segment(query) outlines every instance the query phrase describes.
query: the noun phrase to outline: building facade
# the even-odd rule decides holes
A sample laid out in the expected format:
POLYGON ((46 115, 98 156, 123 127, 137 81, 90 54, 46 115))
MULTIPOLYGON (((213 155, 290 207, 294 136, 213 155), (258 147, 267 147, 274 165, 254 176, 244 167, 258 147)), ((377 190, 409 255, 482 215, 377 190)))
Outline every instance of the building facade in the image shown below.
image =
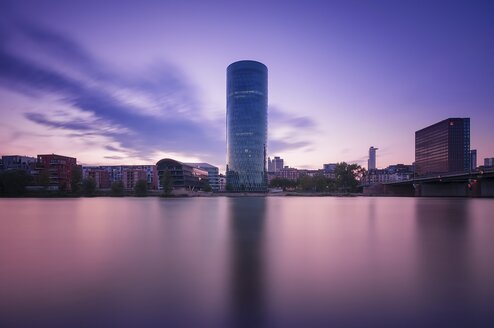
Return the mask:
POLYGON ((471 167, 470 160, 470 118, 449 118, 415 132, 415 158, 416 172, 417 176, 422 176, 442 173, 465 172, 469 171, 471 167))
POLYGON ((300 171, 296 168, 292 168, 286 167, 284 168, 283 168, 277 172, 276 173, 276 177, 286 179, 293 181, 294 181, 298 180, 300 176, 300 171))
POLYGON ((484 166, 487 167, 493 167, 494 165, 494 158, 484 158, 484 166))
POLYGON ((46 176, 48 184, 48 189, 53 190, 71 191, 71 187, 72 171, 82 169, 77 164, 76 158, 53 154, 37 155, 36 170, 36 175, 39 177, 46 176))
POLYGON ((211 187, 212 191, 216 191, 214 192, 220 191, 219 176, 219 168, 210 164, 206 163, 184 163, 186 164, 193 167, 203 170, 207 171, 209 184, 211 187))
POLYGON ((383 183, 396 182, 405 181, 409 180, 413 178, 414 169, 413 165, 395 164, 397 165, 391 165, 384 169, 376 169, 367 171, 361 181, 365 185, 369 185, 383 183))
POLYGON ((82 175, 84 179, 91 178, 95 181, 97 190, 98 189, 109 189, 111 186, 112 181, 111 180, 110 172, 101 167, 88 167, 84 166, 82 170, 83 170, 83 174, 82 175))
POLYGON ((148 189, 151 190, 158 190, 158 177, 157 170, 155 165, 112 165, 110 166, 83 166, 83 178, 92 177, 96 182, 98 189, 106 189, 110 188, 113 182, 123 182, 125 189, 133 189, 135 185, 135 174, 139 175, 139 179, 146 180, 148 189), (129 175, 131 171, 135 172, 139 171, 144 173, 135 173, 133 177, 129 175))
POLYGON ((195 167, 189 165, 169 158, 158 161, 156 165, 158 174, 158 179, 160 182, 159 189, 163 189, 161 182, 166 172, 169 172, 173 185, 173 189, 200 190, 204 184, 203 185, 203 180, 208 180, 208 171, 195 167))
POLYGON ((138 181, 142 180, 147 182, 146 176, 146 172, 144 170, 136 168, 127 168, 123 170, 122 175, 122 182, 125 190, 133 190, 135 187, 138 181))
POLYGON ((267 68, 264 64, 254 61, 239 61, 227 66, 227 106, 226 119, 227 141, 227 163, 226 167, 227 187, 230 191, 267 192, 266 156, 267 148, 267 122, 268 86, 268 73, 267 68))
POLYGON ((24 156, 14 155, 3 155, 2 158, 2 170, 23 170, 29 173, 34 170, 37 160, 35 157, 24 156))
POLYGON ((219 174, 218 183, 219 181, 219 191, 222 192, 226 191, 226 176, 222 174, 219 174))
POLYGON ((368 171, 376 169, 376 151, 379 149, 372 146, 369 149, 368 169, 368 171))
POLYGON ((272 159, 271 160, 268 156, 268 172, 272 172, 275 173, 284 168, 284 160, 278 156, 276 156, 272 159))

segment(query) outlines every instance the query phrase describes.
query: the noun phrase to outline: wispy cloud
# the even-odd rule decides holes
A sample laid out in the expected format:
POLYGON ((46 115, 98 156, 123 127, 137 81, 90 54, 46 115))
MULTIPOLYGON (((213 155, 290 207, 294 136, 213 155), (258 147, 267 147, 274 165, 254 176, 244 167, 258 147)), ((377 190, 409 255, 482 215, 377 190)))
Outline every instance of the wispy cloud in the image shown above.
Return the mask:
POLYGON ((275 106, 270 106, 269 111, 269 127, 270 135, 268 149, 270 154, 273 154, 291 150, 308 150, 312 144, 311 135, 312 132, 317 132, 317 125, 315 121, 309 117, 300 115, 296 115, 286 112, 275 106), (304 130, 304 134, 300 132, 304 130))
POLYGON ((50 65, 43 65, 20 54, 22 49, 11 49, 4 43, 0 44, 0 85, 35 98, 48 94, 56 97, 67 106, 65 114, 75 111, 91 114, 91 118, 82 119, 73 115, 60 115, 60 113, 44 113, 29 111, 24 114, 26 119, 48 128, 66 130, 70 131, 72 136, 80 138, 86 134, 110 137, 117 142, 122 149, 143 159, 148 159, 153 152, 186 152, 200 154, 210 160, 223 154, 223 137, 217 133, 217 129, 209 129, 198 101, 197 93, 183 77, 178 69, 166 64, 154 70, 154 75, 143 78, 128 76, 120 77, 116 74, 103 74, 98 67, 99 63, 89 55, 74 41, 66 37, 31 24, 22 24, 19 31, 40 49, 60 60, 70 63, 78 70, 78 74, 70 74, 50 65), (195 115, 186 115, 194 112, 195 115))
POLYGON ((310 128, 314 128, 317 126, 316 122, 312 119, 308 117, 304 116, 296 116, 283 111, 278 108, 274 106, 270 106, 269 111, 269 118, 273 125, 278 124, 286 125, 295 128, 303 128, 305 129, 310 128))
MULTIPOLYGON (((28 110, 23 114, 26 119, 48 129, 56 129, 69 132, 66 136, 74 138, 101 136, 108 138, 118 147, 101 145, 103 149, 148 161, 153 153, 175 153, 192 154, 207 161, 222 162, 224 155, 224 120, 219 117, 208 117, 196 88, 177 67, 165 62, 154 65, 144 72, 131 74, 117 73, 89 53, 79 43, 67 36, 32 23, 25 22, 8 27, 11 34, 26 41, 20 46, 6 40, 0 40, 0 87, 16 91, 34 99, 41 99, 48 94, 64 106, 64 110, 41 112, 37 110, 28 110)), ((290 115, 277 108, 269 108, 270 129, 280 127, 292 131, 315 128, 315 122, 307 117, 290 115)), ((274 138, 270 140, 270 150, 279 151, 309 147, 310 141, 306 138, 274 138)), ((123 157, 108 155, 106 159, 120 159, 123 157)))

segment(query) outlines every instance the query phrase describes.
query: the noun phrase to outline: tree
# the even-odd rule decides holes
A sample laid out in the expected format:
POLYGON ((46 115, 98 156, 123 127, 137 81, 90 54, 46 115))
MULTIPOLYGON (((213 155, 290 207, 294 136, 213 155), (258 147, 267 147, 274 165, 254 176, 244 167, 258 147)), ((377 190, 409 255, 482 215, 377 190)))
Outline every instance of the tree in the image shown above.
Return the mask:
POLYGON ((297 182, 298 187, 303 190, 305 191, 309 191, 314 190, 313 182, 311 177, 307 175, 303 175, 301 176, 300 176, 297 182))
POLYGON ((71 172, 71 190, 73 193, 77 193, 79 192, 81 188, 82 176, 81 167, 79 166, 77 166, 73 168, 71 172))
POLYGON ((316 174, 316 175, 312 177, 312 184, 315 191, 320 192, 327 192, 328 190, 328 185, 329 183, 327 178, 322 174, 316 174))
POLYGON ((96 181, 91 177, 89 177, 82 180, 82 191, 85 196, 93 196, 96 190, 96 181))
POLYGON ((275 177, 277 178, 272 179, 270 183, 270 187, 275 188, 281 188, 284 190, 288 189, 289 188, 293 188, 297 186, 297 182, 289 179, 279 177, 275 177))
POLYGON ((124 194, 124 186, 122 181, 116 181, 111 184, 111 194, 114 196, 123 196, 124 194))
POLYGON ((147 181, 142 179, 141 179, 137 181, 134 188, 135 195, 139 197, 143 197, 147 196, 147 181))
POLYGON ((210 184, 209 185, 209 180, 205 178, 204 178, 200 180, 200 187, 202 191, 207 192, 211 192, 212 190, 212 188, 210 184))
POLYGON ((167 171, 166 169, 160 177, 160 181, 163 191, 163 195, 165 196, 169 196, 171 193, 173 189, 173 178, 171 174, 168 170, 167 171))
POLYGON ((0 174, 0 194, 11 196, 19 196, 24 194, 26 186, 34 179, 30 174, 23 170, 9 170, 0 174))
POLYGON ((42 186, 45 190, 49 187, 50 181, 50 179, 49 174, 47 170, 41 170, 36 180, 37 185, 42 186))
POLYGON ((340 191, 355 192, 357 191, 360 179, 363 175, 365 171, 362 167, 356 164, 349 164, 342 162, 337 164, 334 172, 336 177, 336 186, 340 191))

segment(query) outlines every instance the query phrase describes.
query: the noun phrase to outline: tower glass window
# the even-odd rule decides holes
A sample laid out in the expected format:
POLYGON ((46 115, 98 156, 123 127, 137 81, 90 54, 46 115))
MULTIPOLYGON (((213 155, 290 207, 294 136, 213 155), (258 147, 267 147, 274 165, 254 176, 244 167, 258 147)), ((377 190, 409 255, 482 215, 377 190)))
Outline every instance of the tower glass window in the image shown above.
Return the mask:
POLYGON ((267 68, 264 64, 254 61, 239 61, 227 66, 227 113, 226 117, 227 139, 227 188, 232 191, 263 192, 267 191, 266 156, 267 134, 267 101, 268 97, 267 80, 267 68))

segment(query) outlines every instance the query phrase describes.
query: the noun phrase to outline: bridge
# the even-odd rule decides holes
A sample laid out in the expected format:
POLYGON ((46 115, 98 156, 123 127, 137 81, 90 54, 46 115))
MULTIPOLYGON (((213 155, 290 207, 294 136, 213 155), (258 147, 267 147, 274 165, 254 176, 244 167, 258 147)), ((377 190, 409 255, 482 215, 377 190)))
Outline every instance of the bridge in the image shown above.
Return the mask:
POLYGON ((489 169, 477 170, 469 172, 439 174, 431 176, 418 177, 408 180, 384 183, 376 185, 364 186, 364 194, 373 195, 409 196, 436 197, 494 197, 494 168, 487 168, 489 169))

